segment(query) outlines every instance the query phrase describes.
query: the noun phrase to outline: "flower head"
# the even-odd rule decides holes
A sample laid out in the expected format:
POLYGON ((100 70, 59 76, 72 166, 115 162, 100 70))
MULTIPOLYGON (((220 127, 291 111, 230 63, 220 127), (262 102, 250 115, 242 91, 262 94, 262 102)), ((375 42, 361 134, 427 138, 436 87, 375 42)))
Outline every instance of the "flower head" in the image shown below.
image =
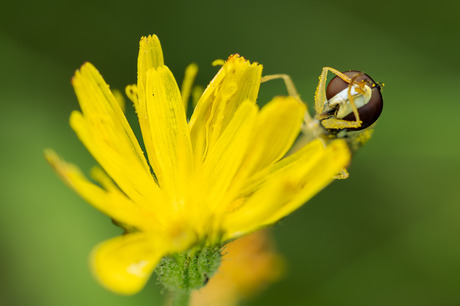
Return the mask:
POLYGON ((252 63, 237 55, 230 56, 201 96, 189 122, 187 122, 180 90, 170 70, 164 64, 161 46, 156 35, 141 38, 138 62, 138 83, 127 87, 126 93, 133 102, 138 116, 146 153, 145 156, 117 100, 97 70, 90 63, 85 63, 71 80, 82 110, 71 113, 70 125, 101 167, 92 171, 92 177, 98 184, 91 182, 74 165, 66 163, 52 151, 46 151, 46 158, 68 185, 95 207, 110 217, 126 230, 126 234, 101 243, 92 253, 92 266, 96 276, 104 286, 118 293, 133 294, 142 288, 161 259, 166 255, 183 252, 198 246, 220 246, 228 241, 274 223, 299 207, 329 183, 337 172, 348 164, 350 153, 344 141, 334 141, 325 147, 321 141, 313 141, 291 155, 284 157, 298 136, 306 109, 304 104, 291 97, 276 97, 260 110, 256 104, 262 69, 261 65, 252 63))

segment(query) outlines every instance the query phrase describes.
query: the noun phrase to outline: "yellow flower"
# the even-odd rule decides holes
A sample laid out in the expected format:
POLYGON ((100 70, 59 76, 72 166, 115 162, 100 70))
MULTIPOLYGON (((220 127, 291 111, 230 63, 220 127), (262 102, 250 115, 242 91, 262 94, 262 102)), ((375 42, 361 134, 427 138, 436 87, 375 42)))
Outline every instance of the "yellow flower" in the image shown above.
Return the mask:
POLYGON ((201 96, 189 122, 187 122, 180 91, 172 73, 164 64, 161 46, 156 35, 141 38, 138 62, 138 83, 127 87, 126 93, 133 102, 138 116, 147 158, 144 154, 118 102, 97 70, 87 62, 76 72, 72 82, 82 111, 73 111, 69 123, 80 139, 102 168, 96 168, 91 175, 100 185, 92 183, 73 165, 62 160, 51 150, 46 152, 47 159, 64 181, 86 200, 126 229, 127 234, 109 240, 96 247, 91 258, 94 273, 101 283, 110 290, 124 294, 134 294, 143 287, 161 258, 167 255, 186 251, 197 246, 221 246, 225 242, 274 223, 299 207, 329 183, 337 172, 349 163, 350 153, 344 141, 336 140, 325 147, 320 140, 314 141, 287 157, 283 158, 299 134, 306 108, 302 103, 291 97, 277 97, 260 110, 256 103, 261 78, 262 66, 234 54, 228 59, 201 96))
POLYGON ((226 306, 232 306, 237 305, 241 300, 249 298, 257 293, 270 283, 274 282, 280 278, 284 270, 284 262, 282 257, 276 252, 269 233, 265 230, 260 230, 231 242, 224 247, 222 259, 222 263, 219 269, 206 286, 199 290, 193 292, 190 305, 195 306, 209 306, 213 305, 226 306))

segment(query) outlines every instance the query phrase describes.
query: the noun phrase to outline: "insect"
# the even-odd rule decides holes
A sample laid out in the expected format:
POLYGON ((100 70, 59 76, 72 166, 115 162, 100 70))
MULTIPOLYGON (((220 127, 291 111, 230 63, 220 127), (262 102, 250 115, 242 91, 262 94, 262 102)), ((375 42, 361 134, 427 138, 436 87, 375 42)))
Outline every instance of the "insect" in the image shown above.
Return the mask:
MULTIPOLYGON (((374 124, 381 114, 383 107, 383 99, 381 93, 381 86, 365 73, 358 71, 348 71, 342 72, 329 67, 324 67, 320 76, 320 80, 315 93, 315 114, 313 118, 308 112, 306 112, 302 129, 302 134, 295 145, 294 150, 315 139, 321 139, 325 145, 334 139, 341 138, 347 141, 352 152, 355 152, 370 139, 374 124), (336 75, 326 86, 328 72, 336 75)), ((263 76, 261 82, 282 78, 286 85, 289 95, 301 101, 292 79, 286 74, 263 76)), ((349 177, 345 168, 338 177, 343 178, 349 177)))

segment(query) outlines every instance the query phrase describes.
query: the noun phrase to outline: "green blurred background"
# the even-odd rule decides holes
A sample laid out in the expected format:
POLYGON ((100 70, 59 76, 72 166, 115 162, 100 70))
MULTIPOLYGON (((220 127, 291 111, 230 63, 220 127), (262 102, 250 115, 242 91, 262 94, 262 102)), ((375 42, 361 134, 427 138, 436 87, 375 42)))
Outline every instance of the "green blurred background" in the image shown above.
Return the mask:
MULTIPOLYGON (((105 291, 93 279, 87 265, 88 253, 99 242, 120 233, 108 218, 88 205, 63 184, 44 161, 42 150, 51 146, 66 159, 79 165, 86 171, 95 163, 67 124, 70 111, 79 108, 69 81, 73 73, 84 61, 92 62, 112 87, 123 89, 126 84, 136 83, 136 64, 139 37, 156 33, 162 42, 166 62, 180 81, 187 64, 193 61, 200 65, 198 83, 206 85, 217 70, 210 62, 236 52, 264 65, 264 74, 287 73, 292 76, 304 100, 311 104, 318 77, 323 66, 362 70, 386 85, 383 92, 385 106, 373 138, 357 155, 353 162, 348 180, 335 182, 305 206, 273 228, 279 249, 287 258, 288 270, 286 277, 245 305, 460 305, 460 178, 460 145, 458 140, 460 69, 460 2, 454 0, 357 2, 340 0, 322 1, 140 1, 30 1, 2 2, 0 25, 0 142, 0 201, 0 305, 162 305, 162 294, 153 279, 141 293, 132 297, 121 297, 105 291)), ((261 85, 260 102, 265 102, 274 95, 286 93, 281 81, 261 85)), ((129 108, 130 121, 135 125, 134 112, 129 108)))

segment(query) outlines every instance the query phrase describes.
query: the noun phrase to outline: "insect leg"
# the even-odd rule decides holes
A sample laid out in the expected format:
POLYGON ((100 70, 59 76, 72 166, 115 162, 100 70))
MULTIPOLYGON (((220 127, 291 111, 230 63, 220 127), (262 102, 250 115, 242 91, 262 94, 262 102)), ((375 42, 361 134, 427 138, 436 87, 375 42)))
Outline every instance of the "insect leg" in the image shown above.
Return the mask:
MULTIPOLYGON (((271 75, 263 76, 261 79, 261 83, 267 82, 268 81, 278 79, 283 79, 284 82, 289 96, 293 97, 299 101, 303 103, 304 103, 300 98, 300 96, 290 76, 286 74, 273 74, 275 75, 271 75)), ((304 121, 306 125, 310 124, 314 121, 310 115, 307 110, 305 114, 304 121)))
POLYGON ((286 74, 273 74, 275 75, 271 75, 263 76, 261 79, 261 83, 276 79, 283 79, 284 82, 289 95, 290 96, 295 98, 301 102, 300 97, 290 76, 286 74))
POLYGON ((329 72, 333 73, 349 84, 352 82, 351 78, 346 75, 343 73, 333 68, 329 67, 323 67, 322 72, 319 78, 320 80, 318 84, 317 88, 315 92, 315 110, 317 115, 320 115, 323 111, 324 107, 324 103, 327 101, 326 95, 327 73, 329 72))
POLYGON ((360 84, 354 81, 361 75, 359 74, 351 78, 343 73, 333 68, 329 67, 323 67, 322 73, 320 79, 317 89, 315 93, 315 110, 318 116, 322 114, 326 100, 326 92, 327 72, 332 72, 333 73, 349 84, 348 89, 348 98, 353 112, 355 116, 355 121, 349 121, 333 118, 322 120, 322 125, 327 129, 335 129, 356 128, 360 127, 361 123, 358 110, 354 101, 354 99, 351 93, 352 85, 356 84, 360 87, 364 86, 364 84, 360 84))
POLYGON ((354 84, 357 77, 361 76, 361 74, 357 74, 359 75, 355 75, 352 79, 351 82, 348 87, 348 99, 349 99, 352 110, 355 117, 355 123, 357 126, 355 127, 360 127, 361 125, 361 121, 360 119, 358 110, 354 101, 354 99, 351 93, 352 85, 354 84))

